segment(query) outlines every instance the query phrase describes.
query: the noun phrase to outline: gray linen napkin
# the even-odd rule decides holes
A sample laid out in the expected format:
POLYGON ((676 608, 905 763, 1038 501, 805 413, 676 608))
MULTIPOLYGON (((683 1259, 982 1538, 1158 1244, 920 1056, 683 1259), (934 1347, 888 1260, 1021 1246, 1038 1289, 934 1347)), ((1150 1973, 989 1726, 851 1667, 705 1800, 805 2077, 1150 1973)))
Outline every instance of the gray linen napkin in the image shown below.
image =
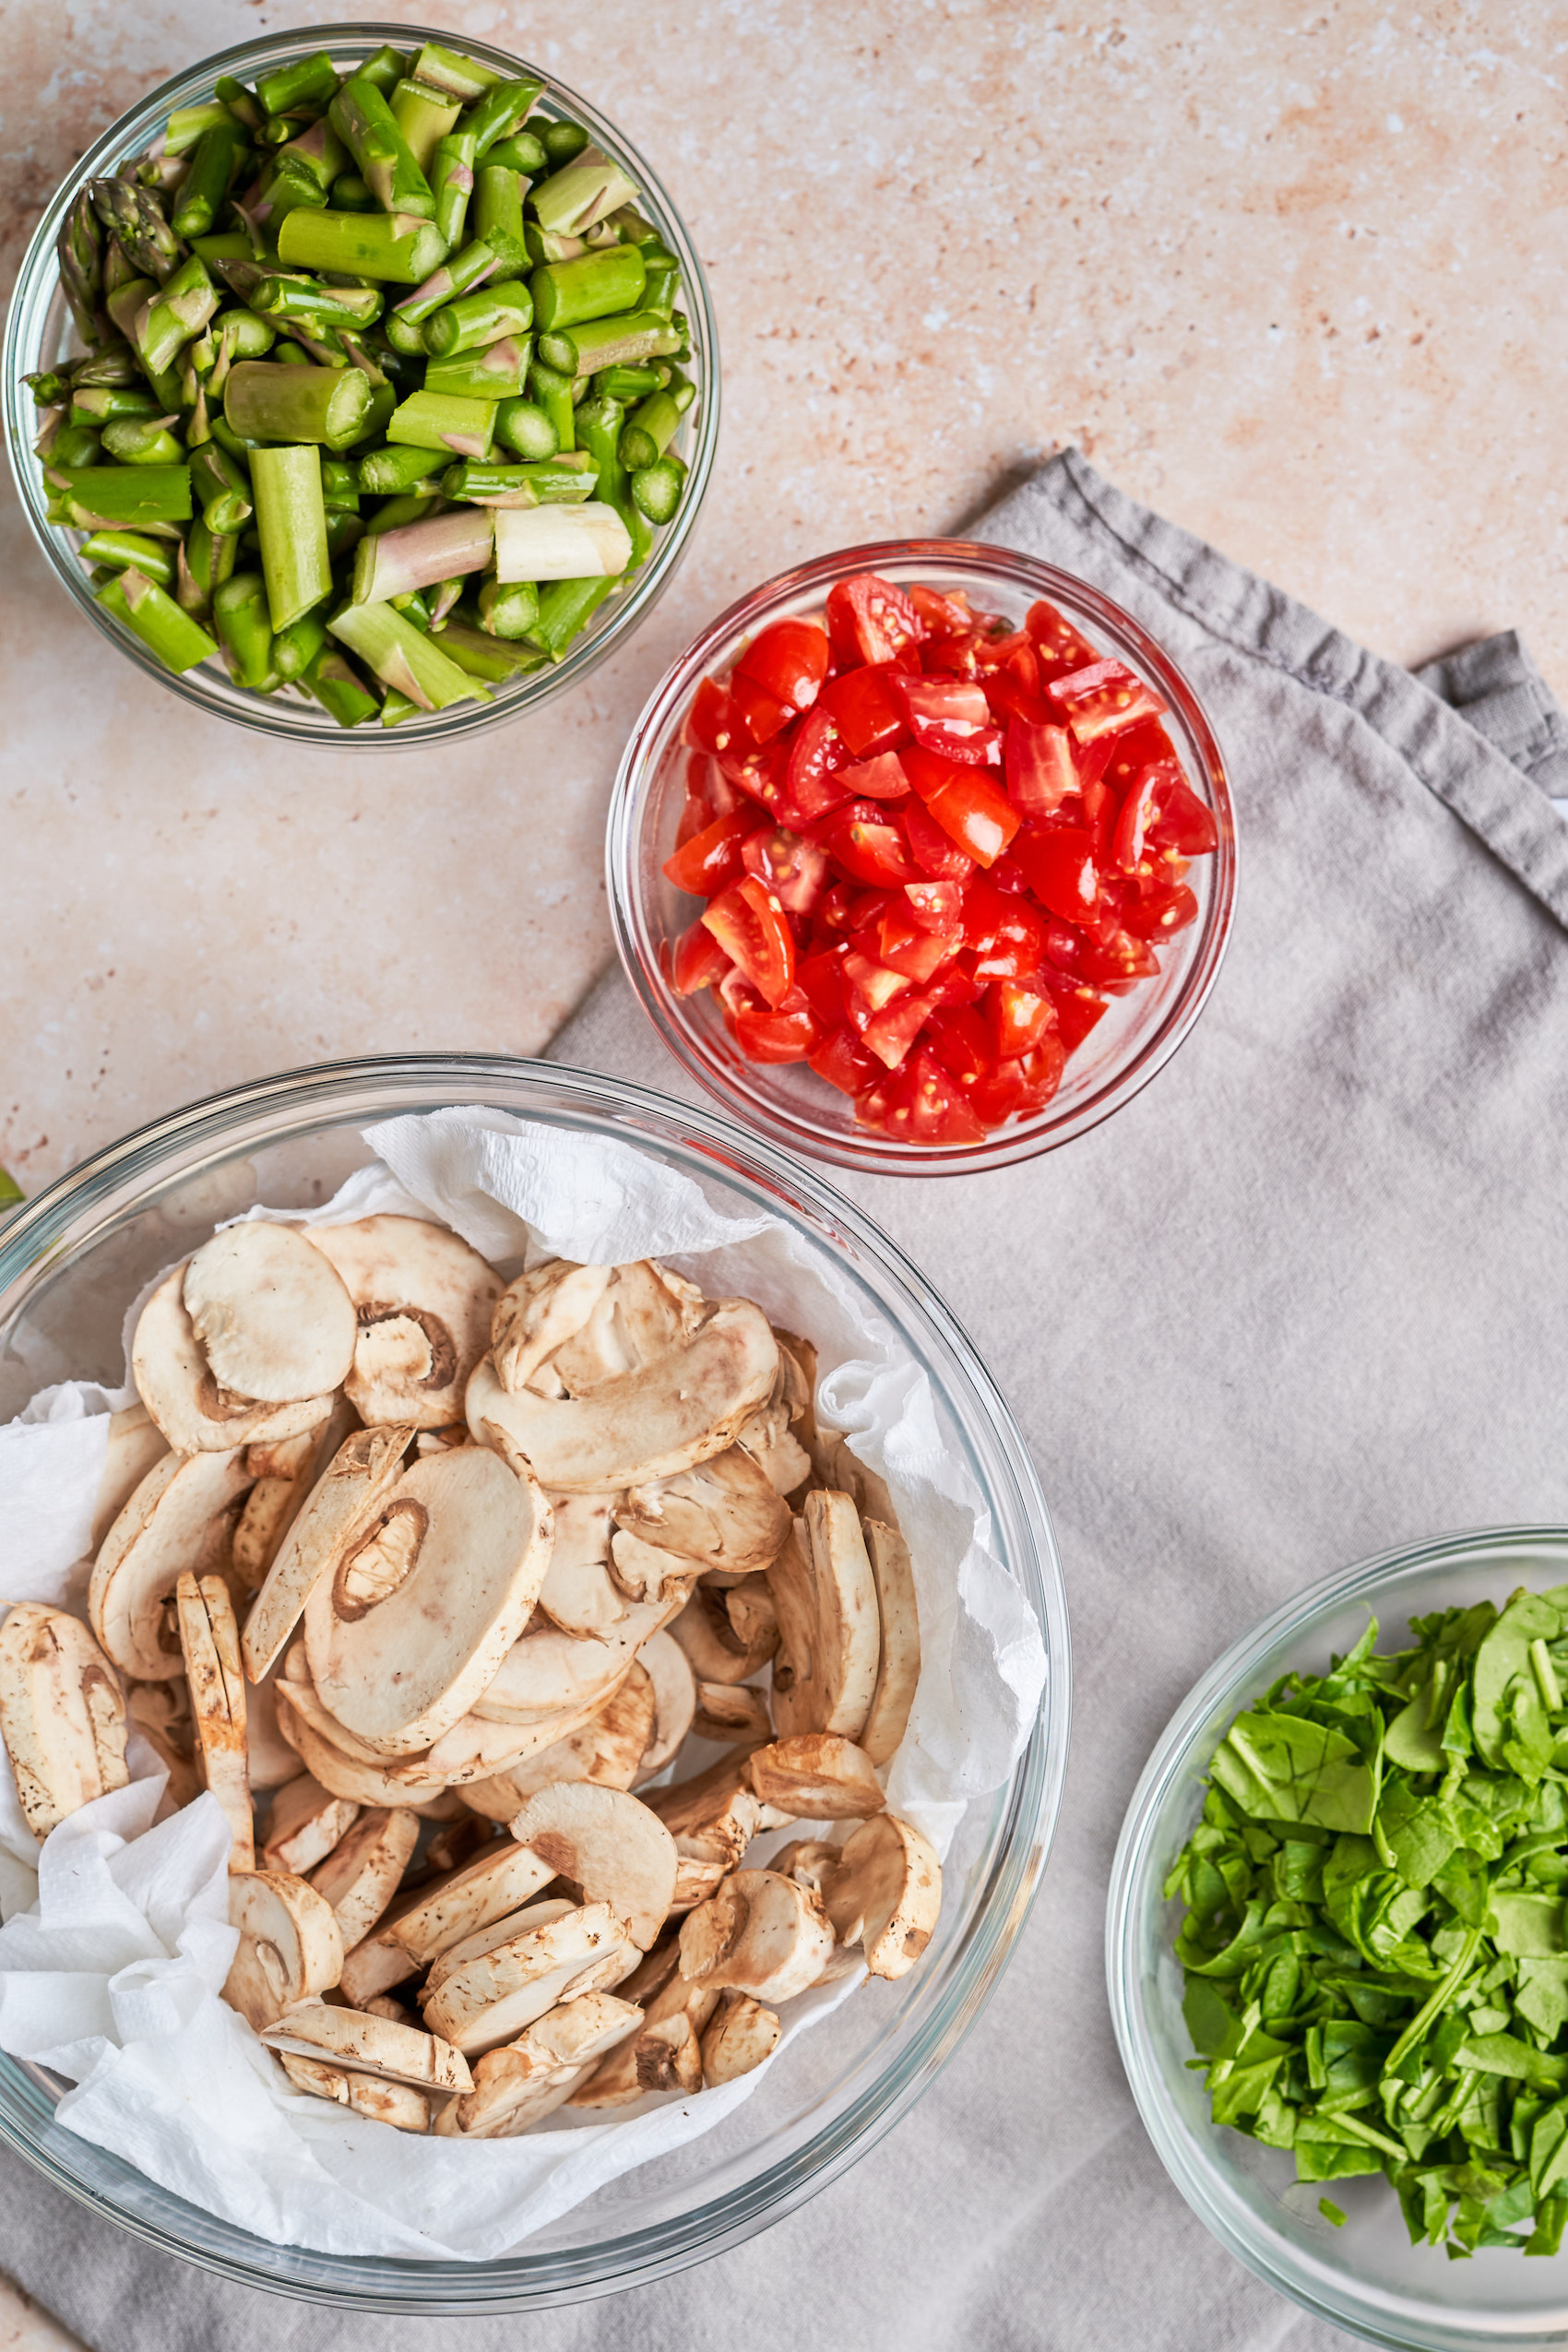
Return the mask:
MULTIPOLYGON (((1356 1557, 1443 1528, 1567 1516, 1568 1219, 1562 1213, 1562 1138, 1568 1122, 1568 832, 1546 795, 1568 791, 1562 719, 1515 638, 1491 639, 1412 677, 1350 643, 1288 598, 1120 495, 1069 452, 992 513, 980 531, 1094 579, 1132 609, 1185 670, 1218 726, 1241 807, 1240 909, 1229 962, 1193 1039, 1146 1092, 1095 1134, 1027 1167, 972 1179, 849 1184, 951 1300, 1008 1395, 1036 1455, 1064 1558, 1075 1645, 1074 1748, 1057 1845, 1036 1912, 984 2017, 921 2106, 842 2181, 751 2245, 655 2288, 524 2321, 350 2320, 228 2287, 141 2246, 0 2154, 0 2262, 101 2352, 501 2352, 523 2336, 541 2352, 785 2351, 820 2341, 906 2351, 1326 2352, 1348 2340, 1276 2297, 1218 2248, 1167 2184, 1127 2094, 1107 2018, 1101 1952, 1104 1889, 1123 1810, 1155 1737, 1192 1680, 1248 1624, 1295 1589, 1356 1557)), ((557 1059, 688 1093, 617 977, 607 980, 555 1042, 557 1059)))

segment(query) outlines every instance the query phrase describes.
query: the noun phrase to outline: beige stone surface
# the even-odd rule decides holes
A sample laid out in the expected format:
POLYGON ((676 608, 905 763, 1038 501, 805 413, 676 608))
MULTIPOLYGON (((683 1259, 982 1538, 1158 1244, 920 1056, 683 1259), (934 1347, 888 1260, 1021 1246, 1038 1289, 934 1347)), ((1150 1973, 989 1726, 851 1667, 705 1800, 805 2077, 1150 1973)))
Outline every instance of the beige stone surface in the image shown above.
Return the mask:
POLYGON ((0 2352, 81 2352, 77 2338, 66 2334, 22 2291, 0 2276, 0 2352))
MULTIPOLYGON (((1388 7, 1384 0, 1143 0, 1087 18, 1016 0, 703 6, 622 39, 622 11, 470 0, 459 20, 594 97, 661 170, 709 267, 724 338, 725 430, 709 504, 680 581, 635 642, 572 699, 443 758, 279 754, 182 706, 113 660, 50 580, 6 487, 0 541, 0 631, 7 684, 0 780, 6 950, 0 959, 0 1157, 30 1190, 121 1131, 206 1091, 282 1067, 368 1050, 539 1048, 609 953, 600 851, 602 813, 625 729, 671 656, 716 609, 786 561, 868 537, 955 529, 1016 472, 1069 439, 1123 486, 1256 566, 1389 656, 1413 660, 1483 630, 1517 624, 1559 688, 1568 690, 1568 507, 1560 388, 1568 377, 1563 16, 1545 0, 1388 7)), ((0 9, 0 86, 7 90, 0 284, 62 169, 135 95, 203 51, 342 7, 218 0, 77 1, 0 9)), ((386 17, 440 16, 382 0, 386 17)))

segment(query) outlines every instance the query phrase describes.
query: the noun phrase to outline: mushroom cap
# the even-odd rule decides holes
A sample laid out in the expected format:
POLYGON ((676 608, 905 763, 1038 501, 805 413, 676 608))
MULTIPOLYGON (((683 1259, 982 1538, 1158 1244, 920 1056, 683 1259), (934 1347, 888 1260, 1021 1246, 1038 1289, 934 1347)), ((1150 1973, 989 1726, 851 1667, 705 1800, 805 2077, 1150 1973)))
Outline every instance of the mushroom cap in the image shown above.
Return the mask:
POLYGON ((861 1943, 870 1973, 888 1978, 901 1978, 923 1954, 936 1927, 941 1905, 941 1865, 933 1850, 918 1829, 885 1812, 867 1821, 847 1839, 824 1892, 824 1907, 840 1943, 861 1943))
POLYGON ((354 1304, 333 1268, 293 1226, 251 1220, 224 1228, 195 1252, 186 1266, 182 1291, 185 1308, 216 1383, 242 1396, 279 1404, 336 1390, 352 1368, 357 1329, 354 1304))
POLYGON ((488 1358, 474 1370, 465 1403, 469 1426, 482 1443, 486 1420, 506 1431, 545 1486, 598 1492, 674 1475, 726 1449, 741 1423, 771 1385, 777 1365, 777 1345, 761 1312, 746 1301, 719 1301, 684 1343, 579 1396, 546 1397, 527 1390, 508 1396, 488 1358))
POLYGON ((750 1759, 751 1780, 760 1800, 796 1819, 863 1819, 883 1809, 885 1800, 869 1756, 857 1744, 833 1733, 805 1733, 753 1750, 750 1759))
POLYGON ((556 1783, 584 1781, 622 1789, 631 1788, 652 1733, 655 1716, 655 1688, 647 1671, 634 1659, 623 1681, 589 1717, 536 1752, 502 1769, 512 1798, 509 1806, 496 1818, 509 1819, 527 1798, 556 1783))
POLYGON ((620 1498, 612 1494, 548 1492, 554 1526, 554 1544, 537 1603, 540 1614, 564 1633, 580 1638, 606 1633, 626 1615, 626 1601, 609 1571, 612 1509, 620 1498))
POLYGON ((552 1866, 513 1840, 496 1840, 488 1845, 475 1860, 432 1884, 415 1891, 386 1924, 406 1953, 409 1967, 423 1966, 494 1921, 508 1916, 535 1897, 555 1874, 552 1866))
MULTIPOLYGON (((639 1650, 671 1619, 676 1604, 647 1603, 629 1607, 621 1620, 600 1635, 576 1638, 547 1626, 530 1629, 512 1647, 482 1694, 472 1703, 472 1712, 493 1720, 521 1723, 536 1722, 596 1705, 618 1684, 639 1650)), ((568 1728, 560 1723, 555 1737, 568 1728)))
POLYGON ((761 1407, 742 1424, 736 1434, 736 1446, 754 1462, 777 1494, 783 1498, 793 1492, 812 1473, 813 1460, 791 1430, 788 1405, 776 1397, 761 1407))
POLYGON ((360 1808, 351 1800, 334 1795, 308 1774, 302 1774, 277 1791, 273 1800, 263 1847, 263 1867, 303 1878, 332 1853, 358 1820, 360 1808))
POLYGON ((0 1627, 0 1733, 12 1764, 18 1797, 29 1826, 41 1840, 79 1807, 128 1782, 125 1751, 127 1729, 125 1700, 113 1669, 85 1626, 65 1612, 38 1603, 12 1606, 0 1627))
POLYGON ((410 1422, 419 1429, 437 1429, 462 1420, 462 1396, 469 1373, 488 1345, 492 1317, 503 1286, 488 1263, 450 1229, 421 1219, 378 1215, 343 1225, 304 1228, 305 1239, 334 1265, 356 1308, 359 1325, 352 1369, 344 1384, 348 1396, 367 1424, 410 1422))
POLYGON ((635 1965, 623 1924, 603 1903, 589 1902, 502 1942, 455 1967, 423 2002, 426 2024, 470 2057, 510 2040, 560 2002, 610 1988, 635 1965))
POLYGON ((231 1823, 234 1840, 230 1870, 250 1871, 255 1864, 254 1826, 247 1759, 245 1687, 240 1666, 237 1627, 229 1591, 219 1577, 197 1578, 185 1570, 176 1583, 177 1621, 190 1698, 196 1753, 206 1787, 218 1800, 231 1823))
POLYGON ((89 1586, 89 1612, 93 1629, 109 1657, 127 1677, 147 1681, 170 1679, 183 1670, 172 1611, 164 1610, 182 1572, 200 1563, 220 1544, 252 1482, 240 1449, 226 1453, 165 1454, 148 1472, 111 1527, 99 1552, 89 1586))
POLYGON ((231 1392, 216 1380, 199 1343, 183 1295, 186 1265, 172 1269, 143 1306, 132 1343, 132 1375, 139 1396, 171 1447, 178 1453, 225 1452, 267 1438, 286 1438, 313 1427, 331 1410, 332 1396, 323 1392, 283 1403, 262 1402, 231 1392))
POLYGON ((105 1457, 95 1501, 90 1543, 95 1554, 112 1525, 154 1463, 168 1451, 167 1443, 146 1407, 139 1401, 111 1414, 105 1457))
POLYGON ((415 2133, 427 2132, 430 2121, 429 2094, 410 2085, 354 2072, 289 2050, 276 2053, 288 2078, 295 2087, 310 2095, 330 2100, 369 2119, 386 2123, 396 2129, 415 2133))
POLYGON ((332 1907, 346 1954, 368 1933, 386 1909, 413 1855, 421 1826, 419 1816, 407 1807, 396 1807, 364 1812, 310 1875, 312 1885, 332 1907))
POLYGON ((535 1268, 520 1277, 504 1291, 494 1310, 490 1336, 497 1376, 508 1393, 518 1393, 554 1352, 582 1328, 612 1281, 613 1268, 582 1265, 562 1259, 535 1268))
POLYGON ((721 1745, 766 1741, 771 1738, 772 1726, 765 1693, 750 1684, 698 1683, 698 1703, 693 1728, 696 1737, 721 1745))
POLYGON ((619 1500, 615 1514, 618 1527, 665 1551, 683 1555, 702 1567, 740 1574, 763 1569, 772 1561, 790 1531, 789 1509, 754 1459, 735 1445, 686 1471, 633 1488, 619 1500))
POLYGON ((890 1763, 904 1737, 920 1677, 921 1652, 917 1598, 909 1548, 897 1528, 873 1519, 863 1521, 863 1533, 875 1583, 880 1621, 880 1657, 877 1675, 860 1743, 874 1765, 890 1763))
POLYGON ((240 1930, 240 1943, 221 1994, 258 2032, 275 2022, 285 2011, 337 1984, 343 1962, 342 1942, 331 1907, 305 1881, 286 1873, 264 1871, 232 1876, 230 1886, 230 1922, 240 1930))
POLYGON ((654 1696, 654 1723, 647 1746, 640 1761, 633 1786, 653 1777, 673 1758, 691 1729, 696 1705, 696 1681, 688 1657, 666 1630, 649 1636, 636 1654, 649 1678, 654 1696))
POLYGON ((687 1976, 716 1990, 735 1989, 769 2003, 793 1997, 817 1981, 833 1954, 834 1935, 814 1895, 799 1883, 767 1871, 733 1872, 711 1899, 688 1915, 680 1935, 681 1969, 687 1976))
POLYGON ((637 2029, 643 2013, 636 2005, 607 1992, 595 1992, 552 2010, 524 2030, 513 2043, 482 2055, 474 2065, 475 2091, 450 2104, 438 2126, 445 2135, 481 2139, 516 2136, 564 2103, 606 2053, 637 2029))
POLYGON ((700 2041, 704 2083, 710 2087, 738 2079, 763 2063, 778 2046, 781 2030, 778 2016, 748 1994, 730 1989, 720 1995, 717 2009, 700 2041))
POLYGON ((446 2092, 463 2092, 472 2087, 472 2076, 464 2057, 438 2036, 358 2010, 307 2001, 259 2031, 267 2047, 337 2062, 388 2080, 446 2092))
POLYGON ((552 1528, 549 1509, 538 1484, 517 1478, 496 1455, 480 1446, 422 1458, 406 1471, 340 1561, 334 1575, 317 1584, 305 1608, 305 1640, 312 1676, 322 1702, 344 1725, 390 1750, 410 1753, 427 1748, 482 1698, 533 1610, 549 1558, 552 1528))
POLYGON ((400 1475, 401 1458, 414 1431, 405 1423, 359 1430, 345 1438, 304 1499, 281 1541, 246 1620, 243 1645, 246 1669, 252 1679, 259 1681, 281 1650, 319 1580, 337 1568, 342 1553, 375 1512, 400 1475))
POLYGON ((581 1887, 587 1901, 608 1904, 642 1952, 651 1947, 669 1912, 678 1862, 674 1841, 662 1821, 641 1800, 622 1789, 584 1781, 556 1784, 528 1797, 510 1824, 513 1836, 552 1866, 557 1874, 581 1887))

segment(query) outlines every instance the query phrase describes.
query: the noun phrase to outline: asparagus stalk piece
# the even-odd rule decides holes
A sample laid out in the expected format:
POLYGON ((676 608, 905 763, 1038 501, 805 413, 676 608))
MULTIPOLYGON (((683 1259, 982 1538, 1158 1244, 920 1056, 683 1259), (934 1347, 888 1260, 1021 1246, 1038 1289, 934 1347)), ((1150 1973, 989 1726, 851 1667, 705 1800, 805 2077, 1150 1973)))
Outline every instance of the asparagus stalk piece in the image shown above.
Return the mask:
POLYGON ((541 123, 538 128, 552 172, 558 171, 573 161, 584 152, 589 144, 589 135, 583 126, 568 120, 541 123))
POLYGON ((165 419, 122 418, 113 420, 103 428, 102 447, 107 454, 127 467, 161 469, 178 464, 186 457, 184 446, 165 419))
POLYGON ((238 460, 215 443, 208 443, 193 454, 190 464, 191 482, 202 507, 203 519, 208 530, 216 536, 230 537, 246 529, 254 511, 250 481, 238 460))
POLYGON ((411 491, 419 483, 435 480, 441 469, 440 460, 417 444, 372 451, 359 461, 358 473, 361 493, 374 496, 399 496, 411 491))
POLYGON ((159 585, 132 565, 97 590, 97 601, 133 633, 170 671, 180 673, 216 655, 219 647, 206 631, 159 585))
POLYGON ((388 687, 405 695, 423 710, 432 711, 466 699, 490 700, 487 689, 462 671, 444 651, 386 602, 362 605, 349 604, 332 616, 327 626, 388 687))
MULTIPOLYGON (((429 279, 397 305, 397 317, 418 326, 440 307, 483 283, 501 266, 500 259, 484 242, 477 239, 434 271, 429 279)), ((423 353, 422 333, 416 347, 423 353)))
POLYGON ((445 258, 445 245, 432 220, 404 210, 369 214, 300 209, 289 213, 278 233, 278 257, 285 267, 413 286, 421 285, 445 258))
POLYGON ((461 101, 445 91, 414 78, 400 79, 391 95, 390 105, 393 118, 422 173, 428 179, 439 143, 454 129, 461 110, 461 101))
POLYGON ((329 516, 335 511, 358 512, 360 505, 360 488, 358 469, 353 461, 338 457, 323 457, 321 469, 324 500, 329 516))
POLYGON ((219 124, 235 125, 237 120, 220 100, 215 99, 186 108, 173 110, 169 116, 164 135, 163 147, 166 156, 183 156, 196 148, 207 132, 219 124))
POLYGON ((89 564, 105 564, 117 572, 134 566, 147 577, 166 589, 174 587, 177 570, 175 556, 169 542, 160 543, 147 537, 126 531, 100 530, 89 535, 77 552, 89 564))
POLYGON ((526 508, 546 504, 565 505, 585 503, 595 493, 597 472, 586 453, 572 453, 564 458, 537 464, 485 464, 470 460, 450 467, 441 479, 441 493, 449 500, 498 507, 526 508))
POLYGON ((529 636, 529 641, 553 663, 557 663, 597 610, 615 589, 613 577, 563 579, 547 585, 540 590, 539 617, 529 636))
POLYGON ((101 434, 91 427, 66 424, 54 433, 48 449, 50 468, 71 471, 95 466, 101 450, 101 434))
POLYGON ((422 520, 435 511, 438 504, 433 481, 432 489, 388 498, 365 526, 364 536, 373 536, 422 520))
POLYGON ((318 606, 303 613, 276 633, 273 642, 273 662, 279 678, 287 682, 301 678, 327 644, 326 612, 318 606))
POLYGON ((165 282, 161 290, 137 316, 135 342, 149 375, 155 377, 171 367, 181 350, 203 330, 219 307, 219 295, 200 257, 193 254, 165 282))
POLYGON ((614 398, 624 406, 642 400, 664 387, 669 370, 662 362, 647 364, 618 365, 597 372, 592 382, 593 395, 614 398))
POLYGON ((380 318, 386 297, 376 287, 328 287, 301 277, 261 274, 246 298, 253 309, 268 316, 337 327, 367 327, 380 318))
POLYGON ((408 398, 395 411, 386 430, 390 442, 482 459, 488 456, 492 445, 495 402, 457 398, 422 391, 408 398))
POLYGON ((535 180, 551 168, 542 139, 536 138, 532 131, 513 131, 485 149, 484 160, 488 163, 505 163, 509 171, 521 172, 525 180, 535 180))
POLYGON ((79 335, 90 347, 103 339, 97 306, 103 292, 102 236, 90 188, 79 192, 65 214, 56 239, 56 254, 62 286, 79 335))
POLYGON ((527 636, 537 623, 539 611, 539 589, 529 581, 504 584, 493 577, 482 582, 478 599, 481 630, 495 637, 514 641, 527 636))
POLYGON ((481 97, 503 79, 494 70, 477 61, 434 42, 426 42, 415 57, 412 71, 416 78, 450 93, 465 105, 481 97))
MULTIPOLYGON (((637 191, 629 177, 597 148, 589 147, 576 162, 554 173, 533 192, 533 210, 542 229, 548 232, 580 235, 626 205, 637 191)), ((633 244, 617 250, 638 249, 633 244)), ((641 283, 635 300, 640 300, 641 283)))
POLYGON ((430 185, 381 90, 356 76, 346 82, 332 101, 328 119, 353 156, 362 175, 387 215, 412 214, 433 220, 434 207, 430 185))
POLYGON ((431 393, 494 401, 520 395, 530 352, 527 338, 520 342, 506 336, 484 349, 462 352, 452 358, 430 362, 425 372, 424 390, 431 393))
POLYGON ((136 278, 118 285, 106 295, 105 311, 115 327, 129 340, 134 340, 134 333, 142 311, 159 291, 157 280, 149 279, 136 278))
POLYGON ((614 508, 598 500, 579 505, 542 505, 532 509, 495 508, 495 575, 502 585, 517 581, 535 582, 618 576, 625 570, 632 556, 632 542, 624 522, 614 508))
POLYGON ((337 647, 325 646, 305 670, 302 683, 340 727, 349 728, 375 717, 378 707, 375 697, 367 691, 337 647))
POLYGON ((171 223, 179 236, 191 239, 210 232, 232 182, 243 147, 241 125, 224 110, 220 110, 220 118, 205 132, 196 148, 189 170, 172 210, 171 223))
POLYGON ((204 603, 210 604, 217 590, 233 575, 239 549, 239 535, 215 536, 202 518, 192 523, 184 545, 189 575, 204 603))
POLYGON ((378 209, 375 197, 361 175, 346 172, 339 175, 332 184, 329 199, 330 208, 352 212, 374 212, 378 209))
POLYGON ((278 161, 294 171, 306 172, 322 193, 324 199, 343 175, 349 160, 345 148, 325 115, 284 147, 278 161))
POLYGON ((252 481, 271 624, 275 633, 331 595, 333 584, 318 447, 309 441, 298 446, 258 448, 252 457, 252 481))
POLYGON ((455 131, 442 137, 435 147, 429 172, 435 206, 435 225, 451 248, 456 248, 461 240, 473 189, 477 143, 471 131, 455 131))
POLYGON ((70 477, 72 498, 82 513, 94 518, 86 528, 146 529, 149 524, 173 525, 188 522, 193 515, 190 468, 183 463, 154 468, 86 467, 76 470, 70 477))
POLYGON ((525 238, 522 205, 524 184, 519 175, 508 167, 489 164, 481 160, 475 172, 473 198, 475 232, 513 268, 525 267, 529 257, 525 238))
POLYGON ((649 522, 662 526, 672 520, 683 492, 687 469, 683 460, 669 453, 653 463, 634 471, 630 479, 630 494, 637 511, 649 522))
POLYGON ((145 388, 130 386, 84 386, 73 393, 70 418, 72 423, 98 427, 113 419, 124 417, 148 417, 158 413, 157 402, 145 388))
POLYGON ((494 81, 471 107, 468 116, 468 125, 475 134, 481 160, 501 142, 517 134, 544 87, 538 79, 519 78, 494 81))
POLYGON ((372 82, 385 96, 388 97, 398 82, 412 70, 410 61, 405 54, 390 45, 385 45, 354 69, 356 77, 372 82))
POLYGON ((257 79, 255 95, 267 115, 275 116, 304 110, 315 111, 327 106, 339 89, 339 77, 331 55, 324 51, 279 67, 257 79))
POLYGON ((642 401, 625 421, 619 451, 624 464, 633 472, 651 466, 664 454, 673 437, 695 388, 684 384, 654 393, 642 401))
POLYGON ((427 519, 362 540, 356 552, 351 600, 357 604, 386 600, 485 569, 492 558, 494 538, 493 519, 487 510, 469 508, 427 519))
POLYGON ((26 1195, 6 1169, 0 1168, 0 1212, 8 1211, 23 1201, 26 1195))
POLYGON ((576 326, 568 330, 552 330, 539 335, 537 350, 540 361, 572 378, 587 377, 604 368, 653 357, 678 356, 683 348, 685 339, 674 322, 650 313, 635 313, 603 317, 576 326))
POLYGON ((465 576, 457 575, 445 579, 435 585, 431 603, 432 629, 439 628, 459 600, 465 588, 465 576))
POLYGON ((529 288, 521 280, 510 279, 483 287, 450 302, 424 320, 422 330, 425 350, 435 359, 448 359, 469 350, 487 347, 500 339, 526 335, 533 320, 533 303, 529 288))
POLYGON ((113 232, 125 257, 137 272, 161 283, 172 272, 181 257, 182 246, 152 194, 125 180, 106 178, 89 182, 88 192, 100 220, 113 232))
POLYGON ((455 616, 440 624, 439 645, 467 674, 498 684, 540 664, 541 657, 505 640, 500 640, 455 616))
POLYGON ((638 246, 617 246, 576 260, 548 264, 533 271, 529 280, 534 316, 541 330, 564 330, 581 323, 638 309, 646 285, 647 266, 638 246))
POLYGON ((520 398, 503 399, 497 410, 494 430, 495 441, 526 461, 541 461, 554 457, 560 445, 555 427, 542 408, 530 399, 520 398))
POLYGON ((242 83, 232 77, 220 77, 215 85, 215 96, 238 120, 254 132, 260 132, 266 118, 255 95, 242 83))
POLYGON ((576 439, 576 411, 574 404, 572 378, 544 365, 536 354, 528 370, 527 385, 529 395, 545 415, 556 435, 558 449, 567 452, 574 446, 576 439))
POLYGON ((403 723, 408 719, 419 716, 420 705, 396 688, 388 688, 381 707, 380 722, 383 728, 389 729, 403 723))
POLYGON ((374 395, 369 380, 359 369, 291 366, 266 361, 240 362, 231 370, 224 394, 224 414, 231 428, 248 442, 320 443, 334 450, 344 449, 362 434, 374 395))

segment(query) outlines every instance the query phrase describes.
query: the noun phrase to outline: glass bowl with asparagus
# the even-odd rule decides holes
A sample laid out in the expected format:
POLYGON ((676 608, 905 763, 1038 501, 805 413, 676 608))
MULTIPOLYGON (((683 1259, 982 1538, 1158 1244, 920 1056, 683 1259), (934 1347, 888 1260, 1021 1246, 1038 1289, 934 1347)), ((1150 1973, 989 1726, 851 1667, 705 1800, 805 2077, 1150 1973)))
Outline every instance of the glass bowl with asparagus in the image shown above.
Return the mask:
POLYGON ((583 100, 505 52, 435 30, 367 23, 267 37, 209 58, 154 90, 100 138, 47 206, 18 278, 2 362, 7 448, 33 534, 72 597, 133 661, 199 707, 270 733, 349 744, 421 742, 512 718, 585 673, 638 624, 677 565, 707 484, 717 439, 719 385, 714 319, 700 265, 671 201, 637 153, 583 100))

